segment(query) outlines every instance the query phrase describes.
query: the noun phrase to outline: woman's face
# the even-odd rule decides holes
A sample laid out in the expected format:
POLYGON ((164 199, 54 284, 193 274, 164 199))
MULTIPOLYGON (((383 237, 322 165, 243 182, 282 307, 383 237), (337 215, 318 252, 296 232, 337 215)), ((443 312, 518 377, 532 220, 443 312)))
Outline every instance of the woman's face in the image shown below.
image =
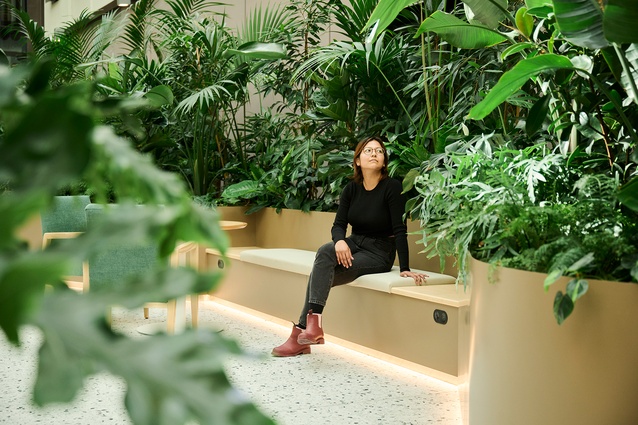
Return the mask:
POLYGON ((359 157, 357 158, 356 163, 363 170, 373 170, 380 171, 384 166, 385 158, 384 151, 380 143, 375 140, 371 140, 366 144, 359 157))

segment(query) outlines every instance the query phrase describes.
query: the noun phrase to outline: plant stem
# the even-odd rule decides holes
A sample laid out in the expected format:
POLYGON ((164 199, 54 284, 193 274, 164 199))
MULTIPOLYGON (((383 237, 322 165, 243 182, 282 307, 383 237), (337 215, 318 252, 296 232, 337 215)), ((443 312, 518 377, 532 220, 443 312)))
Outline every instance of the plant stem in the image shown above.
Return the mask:
MULTIPOLYGON (((599 105, 596 105, 596 117, 600 124, 602 133, 598 133, 602 135, 606 150, 610 168, 613 168, 614 161, 613 160, 609 145, 610 144, 609 137, 609 129, 606 124, 603 118, 599 105)), ((591 90, 594 92, 595 88, 594 89, 593 84, 590 79, 591 90)))
POLYGON ((394 88, 391 83, 381 69, 376 63, 372 62, 373 66, 378 70, 385 80, 395 96, 400 104, 403 110, 406 114, 412 125, 416 128, 416 124, 410 115, 402 101, 400 97, 394 88))
MULTIPOLYGON (((425 54, 425 38, 423 32, 420 37, 421 39, 421 57, 423 70, 424 88, 424 92, 426 103, 426 109, 429 122, 431 123, 433 122, 432 109, 430 98, 428 83, 427 66, 425 54)), ((432 133, 432 140, 436 145, 436 135, 432 125, 429 125, 430 129, 432 133)), ((423 4, 421 4, 421 20, 424 21, 423 14, 423 4)), ((428 53, 429 51, 429 43, 428 45, 428 53)))
MULTIPOLYGON (((618 102, 614 96, 612 96, 610 92, 604 84, 600 81, 592 74, 588 73, 589 76, 603 94, 611 101, 618 113, 621 119, 625 125, 627 131, 635 143, 638 143, 638 135, 634 129, 634 124, 629 120, 624 111, 622 104, 618 102)), ((582 72, 586 72, 585 70, 579 69, 582 72)))

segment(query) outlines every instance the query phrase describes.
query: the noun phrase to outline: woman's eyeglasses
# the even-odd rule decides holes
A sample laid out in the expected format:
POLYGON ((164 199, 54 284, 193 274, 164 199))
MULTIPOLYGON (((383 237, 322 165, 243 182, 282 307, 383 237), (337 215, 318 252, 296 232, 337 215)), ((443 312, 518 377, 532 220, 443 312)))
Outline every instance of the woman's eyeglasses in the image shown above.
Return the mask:
POLYGON ((367 147, 363 149, 362 153, 368 156, 371 156, 373 152, 380 156, 383 155, 384 155, 385 151, 383 148, 375 148, 367 147))

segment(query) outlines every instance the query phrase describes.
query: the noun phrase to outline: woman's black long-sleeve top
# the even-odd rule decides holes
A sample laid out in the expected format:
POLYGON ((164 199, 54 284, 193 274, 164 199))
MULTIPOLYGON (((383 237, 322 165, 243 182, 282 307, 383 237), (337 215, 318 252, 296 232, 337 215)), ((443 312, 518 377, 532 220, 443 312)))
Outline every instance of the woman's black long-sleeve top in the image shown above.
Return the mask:
POLYGON ((333 243, 345 239, 348 224, 352 225, 352 233, 364 236, 379 238, 395 237, 397 252, 399 259, 400 271, 409 271, 409 259, 406 222, 403 217, 405 210, 406 199, 402 192, 402 183, 394 178, 385 178, 379 182, 375 188, 369 191, 364 188, 363 184, 359 184, 352 181, 345 187, 340 197, 340 201, 331 232, 333 243))

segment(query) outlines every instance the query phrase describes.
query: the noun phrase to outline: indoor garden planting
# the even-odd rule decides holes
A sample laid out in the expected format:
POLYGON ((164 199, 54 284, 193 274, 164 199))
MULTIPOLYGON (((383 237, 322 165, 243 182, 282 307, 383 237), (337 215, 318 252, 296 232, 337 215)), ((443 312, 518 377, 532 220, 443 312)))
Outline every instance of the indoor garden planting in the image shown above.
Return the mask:
MULTIPOLYGON (((571 314, 576 300, 587 293, 589 279, 638 281, 636 134, 638 91, 638 7, 632 0, 571 0, 375 1, 293 0, 256 8, 241 25, 229 24, 217 3, 200 0, 168 0, 169 9, 159 9, 153 0, 138 0, 128 14, 107 14, 95 25, 90 14, 81 14, 52 39, 26 15, 16 10, 17 31, 34 46, 28 66, 8 71, 12 83, 4 87, 1 144, 6 149, 19 117, 12 104, 47 93, 92 100, 90 128, 97 123, 152 161, 157 168, 179 175, 186 194, 210 205, 249 205, 249 212, 265 207, 333 211, 348 174, 352 148, 362 136, 378 132, 389 138, 391 176, 402 180, 411 199, 408 213, 422 224, 424 255, 456 258, 461 284, 465 278, 468 255, 491 264, 546 273, 545 290, 562 275, 571 278, 566 293, 557 292, 553 311, 559 324, 571 314), (274 101, 248 113, 268 95, 274 101), (333 39, 325 40, 329 25, 333 39)), ((59 192, 70 183, 103 199, 118 200, 125 194, 138 197, 112 178, 101 180, 81 169, 48 189, 47 197, 59 192)), ((3 170, 3 181, 18 178, 3 170)))

